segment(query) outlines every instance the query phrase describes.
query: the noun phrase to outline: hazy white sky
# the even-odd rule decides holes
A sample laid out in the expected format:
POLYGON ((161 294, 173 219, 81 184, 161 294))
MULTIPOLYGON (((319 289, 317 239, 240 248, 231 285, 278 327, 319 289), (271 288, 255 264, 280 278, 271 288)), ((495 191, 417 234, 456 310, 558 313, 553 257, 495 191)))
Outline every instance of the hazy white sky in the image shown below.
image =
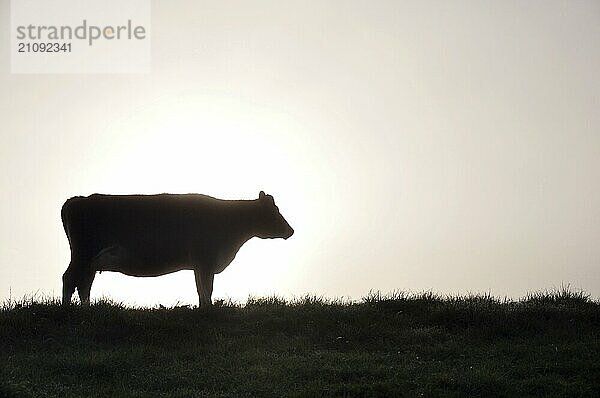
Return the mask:
MULTIPOLYGON (((215 278, 215 297, 247 298, 248 294, 298 295, 308 293, 359 298, 370 290, 431 290, 443 293, 488 292, 519 297, 529 291, 569 284, 600 297, 600 3, 596 1, 153 1, 152 6, 152 74, 143 75, 10 75, 9 40, 9 0, 0 0, 0 194, 0 299, 34 293, 61 294, 61 278, 70 256, 58 212, 68 196, 104 193, 198 192, 224 198, 256 198, 260 189, 270 192, 297 234, 287 241, 250 240, 227 270, 215 278)), ((158 278, 134 278, 106 273, 97 276, 91 298, 105 295, 139 304, 197 303, 197 297, 191 271, 158 278)))

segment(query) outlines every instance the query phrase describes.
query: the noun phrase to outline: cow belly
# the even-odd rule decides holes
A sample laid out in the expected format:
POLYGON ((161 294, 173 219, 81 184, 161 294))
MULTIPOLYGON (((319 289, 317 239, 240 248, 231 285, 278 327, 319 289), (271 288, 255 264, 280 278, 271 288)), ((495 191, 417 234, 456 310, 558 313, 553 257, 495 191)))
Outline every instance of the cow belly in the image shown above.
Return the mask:
POLYGON ((187 269, 194 269, 190 265, 174 259, 161 259, 160 261, 156 259, 142 259, 126 248, 121 246, 111 246, 102 250, 96 255, 92 261, 92 269, 99 271, 107 271, 118 272, 132 276, 159 276, 187 269))

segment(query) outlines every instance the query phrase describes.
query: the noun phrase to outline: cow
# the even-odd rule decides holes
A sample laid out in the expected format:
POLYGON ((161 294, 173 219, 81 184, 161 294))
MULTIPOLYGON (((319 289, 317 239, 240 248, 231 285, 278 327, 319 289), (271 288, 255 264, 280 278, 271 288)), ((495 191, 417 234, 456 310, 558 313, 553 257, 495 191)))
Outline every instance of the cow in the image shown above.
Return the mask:
POLYGON ((78 196, 68 199, 62 207, 61 214, 63 226, 69 242, 71 253, 70 263, 62 278, 63 282, 62 303, 69 304, 76 288, 82 304, 89 304, 90 292, 96 272, 111 271, 133 276, 158 276, 182 270, 194 270, 200 307, 211 306, 214 275, 220 273, 232 262, 241 246, 254 236, 264 239, 280 238, 287 239, 295 232, 279 211, 272 196, 260 191, 258 199, 250 200, 225 200, 199 194, 114 195, 94 194, 87 197, 78 196))

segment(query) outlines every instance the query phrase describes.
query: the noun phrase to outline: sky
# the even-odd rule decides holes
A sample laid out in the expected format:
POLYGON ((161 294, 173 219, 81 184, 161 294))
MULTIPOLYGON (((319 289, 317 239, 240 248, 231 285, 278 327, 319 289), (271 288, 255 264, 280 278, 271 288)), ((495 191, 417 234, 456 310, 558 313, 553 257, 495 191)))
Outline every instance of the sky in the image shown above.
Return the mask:
MULTIPOLYGON (((249 297, 275 294, 289 298, 309 294, 358 299, 373 291, 432 291, 443 294, 485 293, 513 297, 566 285, 600 297, 600 5, 595 1, 179 1, 152 1, 151 72, 144 74, 10 74, 10 1, 0 1, 0 300, 30 296, 60 296, 62 275, 69 262, 69 248, 60 219, 60 205, 71 196, 97 193, 202 193, 225 199, 255 199, 261 189, 270 194, 296 233, 288 241, 251 239, 240 251, 232 264, 216 277, 213 299, 226 298, 242 301, 249 297)), ((137 278, 106 272, 96 276, 91 299, 106 297, 136 305, 196 304, 198 299, 191 270, 154 278, 137 278)))

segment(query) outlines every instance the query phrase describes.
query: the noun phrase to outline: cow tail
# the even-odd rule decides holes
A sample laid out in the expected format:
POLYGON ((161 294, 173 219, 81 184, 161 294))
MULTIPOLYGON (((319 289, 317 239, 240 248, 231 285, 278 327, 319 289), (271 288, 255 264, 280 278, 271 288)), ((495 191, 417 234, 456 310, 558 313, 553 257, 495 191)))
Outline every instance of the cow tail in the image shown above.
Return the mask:
POLYGON ((74 198, 69 198, 63 205, 61 209, 61 219, 63 226, 64 230, 70 245, 71 245, 70 222, 72 221, 70 216, 69 215, 73 199, 74 198))

